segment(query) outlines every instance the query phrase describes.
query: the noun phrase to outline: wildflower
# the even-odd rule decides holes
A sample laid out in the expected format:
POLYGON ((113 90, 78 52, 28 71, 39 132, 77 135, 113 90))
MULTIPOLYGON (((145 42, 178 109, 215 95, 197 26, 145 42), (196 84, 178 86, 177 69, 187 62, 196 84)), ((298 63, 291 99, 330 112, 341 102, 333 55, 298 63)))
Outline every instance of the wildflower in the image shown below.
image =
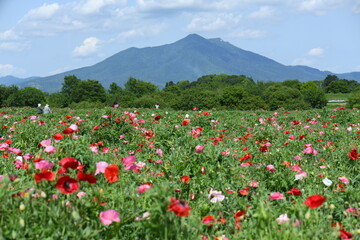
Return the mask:
POLYGON ((42 160, 40 161, 35 163, 35 168, 38 169, 52 169, 54 167, 54 163, 50 162, 46 160, 42 160))
POLYGON ((95 183, 97 182, 97 178, 95 177, 91 174, 87 174, 81 171, 78 171, 77 178, 78 181, 86 181, 91 184, 95 183))
POLYGON ((356 148, 354 148, 352 149, 351 150, 348 155, 352 160, 355 160, 360 158, 360 153, 359 155, 356 148))
POLYGON ((337 178, 345 184, 348 184, 349 182, 348 178, 347 178, 343 176, 344 177, 339 177, 337 178))
POLYGON ((331 186, 332 185, 332 181, 330 179, 326 178, 325 178, 321 181, 327 186, 331 186))
POLYGON ((171 197, 171 202, 169 206, 168 207, 168 211, 173 211, 176 216, 185 217, 190 215, 190 213, 191 207, 184 201, 180 199, 172 198, 171 197))
POLYGON ((39 173, 35 173, 34 177, 36 181, 36 183, 37 183, 44 180, 51 181, 53 181, 55 179, 56 175, 55 173, 47 170, 44 170, 39 173))
POLYGON ((318 207, 322 205, 326 198, 325 196, 317 195, 313 195, 309 197, 303 202, 310 208, 314 208, 318 207))
POLYGON ((97 162, 96 165, 96 170, 94 175, 96 175, 100 173, 104 173, 106 168, 108 165, 108 163, 103 161, 99 161, 101 162, 97 162))
POLYGON ((282 193, 278 192, 272 192, 274 193, 270 193, 269 199, 276 200, 281 199, 285 199, 285 198, 282 193))
POLYGON ((69 194, 78 191, 79 187, 78 181, 72 178, 68 175, 66 175, 59 178, 56 184, 56 188, 58 188, 62 193, 67 194, 69 194))
POLYGON ((190 122, 192 120, 188 119, 184 119, 182 122, 182 126, 187 126, 190 122))
POLYGON ((196 153, 200 153, 203 152, 204 146, 202 145, 198 145, 194 148, 196 149, 196 153))
POLYGON ((113 222, 120 222, 119 213, 117 211, 110 209, 109 210, 103 211, 101 212, 99 217, 101 222, 105 225, 109 225, 113 222))
POLYGON ((276 219, 276 220, 279 224, 289 222, 290 220, 291 219, 287 217, 289 216, 285 213, 286 214, 282 214, 277 218, 276 219))
POLYGON ((211 199, 210 201, 213 203, 215 203, 219 201, 223 201, 225 197, 224 194, 223 196, 221 191, 217 191, 211 188, 210 193, 209 191, 208 199, 212 198, 211 199))
POLYGON ((183 176, 181 177, 180 178, 180 182, 189 183, 190 179, 190 177, 188 176, 183 176))
POLYGON ((145 183, 147 184, 142 184, 142 185, 138 187, 138 193, 142 194, 143 193, 150 189, 152 186, 152 184, 150 183, 145 183))
POLYGON ((295 176, 295 180, 300 180, 304 179, 307 175, 307 173, 306 172, 301 170, 301 171, 298 172, 295 176))
POLYGON ((119 171, 118 166, 115 164, 110 164, 109 166, 105 168, 104 174, 106 178, 109 183, 115 182, 119 179, 118 175, 119 171))
POLYGON ((276 170, 274 166, 272 165, 268 165, 267 164, 266 169, 271 172, 275 172, 276 170))
POLYGON ((287 192, 288 194, 293 195, 302 195, 302 192, 297 188, 293 188, 287 192))

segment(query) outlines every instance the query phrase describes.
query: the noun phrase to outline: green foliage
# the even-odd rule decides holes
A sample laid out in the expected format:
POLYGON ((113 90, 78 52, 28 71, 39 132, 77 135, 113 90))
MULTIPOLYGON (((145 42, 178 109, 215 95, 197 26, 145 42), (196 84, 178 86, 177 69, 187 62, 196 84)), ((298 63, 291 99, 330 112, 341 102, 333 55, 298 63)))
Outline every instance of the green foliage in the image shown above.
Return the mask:
POLYGON ((339 80, 335 80, 337 81, 332 81, 325 89, 326 92, 329 93, 349 93, 351 90, 348 85, 347 82, 339 80))
POLYGON ((264 93, 264 98, 266 102, 269 106, 271 110, 275 110, 282 107, 282 108, 289 109, 307 109, 310 107, 304 101, 303 95, 302 95, 300 91, 294 88, 283 86, 279 85, 281 86, 271 86, 266 89, 264 93))
POLYGON ((133 93, 139 96, 145 95, 146 94, 150 94, 156 91, 157 89, 157 87, 153 84, 149 82, 142 81, 132 77, 130 77, 128 81, 125 84, 125 90, 133 93))
POLYGON ((14 92, 5 100, 5 104, 3 105, 10 106, 23 106, 36 107, 39 103, 43 103, 45 101, 45 97, 44 93, 40 90, 32 87, 26 87, 22 89, 14 92))
POLYGON ((209 109, 216 108, 220 106, 217 95, 213 92, 208 90, 204 90, 193 88, 191 89, 185 90, 182 92, 178 102, 174 105, 175 110, 176 109, 183 110, 189 110, 193 108, 193 107, 197 107, 199 109, 209 109))
POLYGON ((301 91, 304 97, 304 101, 309 104, 312 108, 317 108, 319 109, 325 107, 327 103, 327 99, 325 94, 322 90, 315 87, 316 88, 312 88, 308 87, 310 88, 303 88, 303 90, 301 91))
POLYGON ((347 107, 350 108, 356 108, 360 109, 360 91, 356 91, 351 94, 350 95, 348 98, 347 107))
POLYGON ((70 108, 75 109, 86 109, 93 108, 91 109, 101 108, 105 107, 105 103, 99 102, 94 102, 82 101, 80 102, 74 102, 69 105, 70 108))
POLYGON ((231 86, 233 87, 228 87, 223 89, 223 92, 220 96, 219 100, 221 105, 224 106, 225 106, 231 109, 235 109, 239 108, 240 102, 242 99, 247 97, 249 95, 248 94, 244 88, 239 86, 231 86))

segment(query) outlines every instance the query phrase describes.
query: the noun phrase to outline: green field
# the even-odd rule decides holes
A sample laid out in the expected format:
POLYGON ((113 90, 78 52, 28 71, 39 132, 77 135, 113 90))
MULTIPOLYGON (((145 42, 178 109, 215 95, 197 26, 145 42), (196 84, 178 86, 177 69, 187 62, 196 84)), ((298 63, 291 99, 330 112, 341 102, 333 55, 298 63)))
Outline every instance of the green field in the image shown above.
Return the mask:
POLYGON ((53 109, 53 114, 37 116, 35 108, 0 108, 0 239, 190 239, 285 239, 360 239, 360 114, 358 110, 349 110, 341 108, 303 111, 287 111, 283 109, 275 111, 173 111, 166 109, 125 109, 113 108, 76 110, 70 109, 53 109))

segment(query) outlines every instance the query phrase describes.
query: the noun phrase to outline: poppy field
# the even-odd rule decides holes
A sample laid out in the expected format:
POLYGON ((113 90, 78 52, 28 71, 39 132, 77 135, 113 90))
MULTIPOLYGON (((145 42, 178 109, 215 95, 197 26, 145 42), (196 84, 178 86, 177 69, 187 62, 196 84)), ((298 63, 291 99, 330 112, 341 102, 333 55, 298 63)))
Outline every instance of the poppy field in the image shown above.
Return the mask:
POLYGON ((75 110, 67 109, 53 109, 53 113, 46 115, 37 115, 34 108, 2 108, 0 113, 0 239, 210 239, 360 239, 360 110, 342 108, 301 111, 287 111, 283 109, 276 111, 201 111, 195 108, 190 111, 175 111, 163 109, 125 109, 116 105, 112 108, 75 110))

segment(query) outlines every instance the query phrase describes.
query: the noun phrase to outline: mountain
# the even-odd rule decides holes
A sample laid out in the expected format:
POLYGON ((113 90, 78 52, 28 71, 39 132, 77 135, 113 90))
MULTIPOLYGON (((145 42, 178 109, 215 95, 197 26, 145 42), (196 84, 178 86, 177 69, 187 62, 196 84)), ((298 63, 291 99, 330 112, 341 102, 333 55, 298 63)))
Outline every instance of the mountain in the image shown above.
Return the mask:
MULTIPOLYGON (((193 81, 204 75, 225 73, 226 74, 243 75, 251 77, 255 80, 268 81, 282 81, 292 79, 297 79, 301 81, 314 80, 322 80, 329 74, 334 74, 327 71, 323 71, 305 66, 286 66, 271 59, 252 52, 241 49, 219 38, 206 39, 196 34, 191 34, 186 37, 173 43, 155 47, 137 48, 133 47, 117 53, 102 61, 94 65, 77 69, 54 75, 35 79, 19 84, 20 87, 30 86, 35 87, 47 92, 55 92, 60 90, 65 76, 70 75, 74 75, 83 80, 88 79, 98 80, 106 89, 113 81, 122 87, 129 77, 131 77, 152 83, 160 87, 165 86, 165 83, 171 81, 176 82, 182 80, 186 80, 193 81)), ((360 80, 360 72, 341 74, 338 76, 348 76, 350 80, 360 80)))
POLYGON ((0 85, 8 86, 13 85, 18 85, 25 82, 33 80, 39 78, 37 77, 21 78, 13 77, 15 76, 7 75, 9 76, 0 77, 0 85))

